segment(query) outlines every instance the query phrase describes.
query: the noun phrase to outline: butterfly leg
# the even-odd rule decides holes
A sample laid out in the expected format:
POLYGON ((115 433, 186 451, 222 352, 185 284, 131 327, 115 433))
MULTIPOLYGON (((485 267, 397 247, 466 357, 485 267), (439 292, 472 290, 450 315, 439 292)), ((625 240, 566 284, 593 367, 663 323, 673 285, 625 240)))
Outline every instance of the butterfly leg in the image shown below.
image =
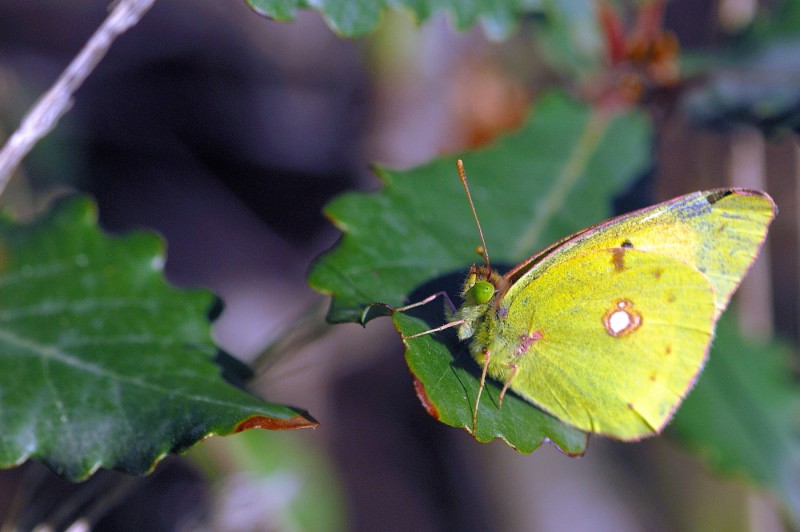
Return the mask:
MULTIPOLYGON (((438 297, 443 297, 448 307, 449 312, 447 316, 451 317, 455 315, 457 311, 455 306, 446 291, 440 291, 420 301, 401 307, 392 310, 396 312, 403 312, 426 304, 432 301, 438 297)), ((408 336, 403 336, 403 340, 411 339, 430 334, 453 327, 464 324, 464 319, 449 322, 439 327, 408 336)))
POLYGON ((508 389, 518 370, 518 366, 515 364, 509 364, 508 366, 512 371, 509 377, 506 381, 502 390, 499 396, 498 403, 498 407, 501 407, 503 399, 508 389))
POLYGON ((445 324, 436 328, 424 331, 408 336, 403 336, 403 339, 406 340, 411 339, 430 334, 453 327, 461 325, 466 322, 463 320, 457 320, 445 324))
POLYGON ((485 386, 487 371, 490 358, 490 353, 488 349, 484 348, 483 350, 484 360, 478 393, 477 394, 475 405, 473 413, 473 434, 475 434, 477 429, 477 419, 478 409, 482 392, 485 386))
POLYGON ((420 301, 407 305, 393 309, 395 311, 399 312, 403 312, 426 304, 432 301, 438 297, 443 297, 448 306, 451 313, 456 314, 457 309, 452 301, 446 291, 441 291, 431 295, 420 301))
MULTIPOLYGON (((541 331, 534 331, 526 335, 522 335, 519 340, 519 343, 514 353, 514 357, 518 359, 522 356, 532 347, 534 343, 542 338, 542 334, 541 331)), ((518 370, 517 364, 513 363, 509 363, 508 366, 511 370, 511 374, 506 381, 498 399, 498 406, 502 406, 503 399, 518 370)))

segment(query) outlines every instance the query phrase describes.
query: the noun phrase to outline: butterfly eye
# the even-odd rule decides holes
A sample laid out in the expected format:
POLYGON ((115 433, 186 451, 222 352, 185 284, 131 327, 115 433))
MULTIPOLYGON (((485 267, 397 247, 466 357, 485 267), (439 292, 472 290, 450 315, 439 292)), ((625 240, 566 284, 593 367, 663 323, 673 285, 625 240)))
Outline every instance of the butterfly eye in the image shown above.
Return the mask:
POLYGON ((479 281, 468 290, 466 295, 467 301, 478 304, 488 303, 494 293, 494 285, 488 281, 479 281))

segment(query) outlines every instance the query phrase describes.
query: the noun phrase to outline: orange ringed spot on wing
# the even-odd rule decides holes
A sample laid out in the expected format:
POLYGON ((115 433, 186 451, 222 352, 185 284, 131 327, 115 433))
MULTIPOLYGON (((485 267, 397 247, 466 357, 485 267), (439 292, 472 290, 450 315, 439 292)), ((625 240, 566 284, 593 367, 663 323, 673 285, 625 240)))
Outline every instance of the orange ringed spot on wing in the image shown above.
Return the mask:
POLYGON ((413 382, 414 388, 417 396, 422 405, 425 409, 429 415, 438 420, 440 416, 437 409, 430 400, 427 395, 423 384, 418 378, 414 377, 413 382))
POLYGON ((640 327, 642 322, 641 314, 635 310, 632 302, 627 299, 619 299, 605 312, 602 321, 609 335, 615 337, 619 337, 629 335, 640 327))

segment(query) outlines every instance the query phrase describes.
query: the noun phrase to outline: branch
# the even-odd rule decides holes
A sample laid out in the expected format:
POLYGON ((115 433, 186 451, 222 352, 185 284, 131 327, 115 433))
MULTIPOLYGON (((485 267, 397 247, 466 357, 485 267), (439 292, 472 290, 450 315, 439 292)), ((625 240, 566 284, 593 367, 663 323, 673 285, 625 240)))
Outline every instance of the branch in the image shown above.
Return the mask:
POLYGON ((0 151, 0 195, 21 161, 30 151, 38 141, 51 131, 71 106, 74 94, 104 56, 116 38, 138 22, 156 0, 118 0, 111 12, 98 29, 49 90, 38 100, 0 151))

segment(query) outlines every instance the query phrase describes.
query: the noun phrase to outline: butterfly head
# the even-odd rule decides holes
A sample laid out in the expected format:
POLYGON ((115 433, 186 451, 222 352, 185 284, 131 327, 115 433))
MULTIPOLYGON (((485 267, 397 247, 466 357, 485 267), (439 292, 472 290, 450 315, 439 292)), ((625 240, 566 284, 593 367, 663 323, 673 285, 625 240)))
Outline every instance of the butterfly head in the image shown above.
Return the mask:
POLYGON ((472 265, 462 288, 462 294, 463 303, 458 312, 456 317, 464 323, 459 328, 459 338, 464 339, 471 337, 474 333, 475 329, 496 298, 498 287, 503 281, 502 277, 491 269, 485 266, 472 265))
POLYGON ((462 297, 464 301, 464 306, 478 306, 487 304, 491 302, 502 280, 501 276, 487 267, 473 265, 471 268, 462 288, 462 297))
POLYGON ((469 306, 482 305, 488 303, 493 297, 495 289, 493 284, 487 280, 477 280, 476 276, 471 274, 465 284, 465 288, 463 294, 464 304, 469 306))

